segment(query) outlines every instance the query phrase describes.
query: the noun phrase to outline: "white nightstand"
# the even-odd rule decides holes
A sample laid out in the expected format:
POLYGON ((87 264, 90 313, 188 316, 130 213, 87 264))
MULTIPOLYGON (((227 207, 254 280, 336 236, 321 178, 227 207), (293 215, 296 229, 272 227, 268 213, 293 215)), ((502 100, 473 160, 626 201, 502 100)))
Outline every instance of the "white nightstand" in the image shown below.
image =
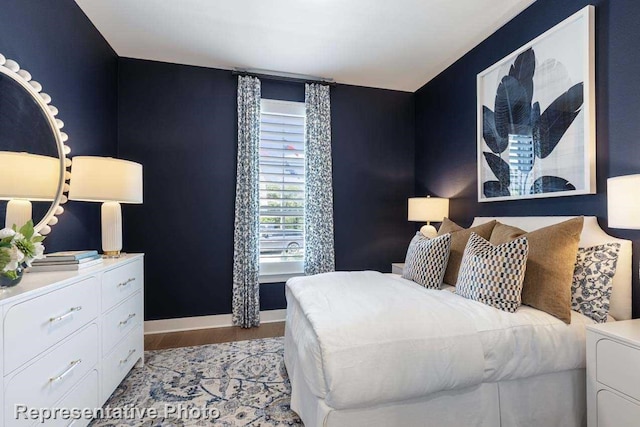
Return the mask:
POLYGON ((405 263, 392 263, 392 273, 395 274, 403 274, 404 267, 405 263))
POLYGON ((587 387, 588 427, 628 427, 640 425, 640 319, 587 326, 587 387))

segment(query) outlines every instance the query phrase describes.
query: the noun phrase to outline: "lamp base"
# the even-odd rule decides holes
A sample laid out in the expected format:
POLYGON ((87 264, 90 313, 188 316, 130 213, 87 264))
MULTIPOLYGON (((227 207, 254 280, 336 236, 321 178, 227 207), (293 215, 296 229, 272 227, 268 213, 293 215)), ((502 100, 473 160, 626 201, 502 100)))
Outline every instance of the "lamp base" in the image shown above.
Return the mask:
POLYGON ((102 204, 101 211, 102 233, 102 245, 103 253, 108 257, 118 257, 122 248, 122 215, 120 203, 116 202, 106 202, 102 204))
POLYGON ((421 227, 420 232, 425 236, 431 239, 437 237, 437 231, 433 225, 428 224, 421 227))
POLYGON ((102 257, 111 259, 114 258, 120 258, 122 254, 120 251, 103 251, 103 253, 102 257))
POLYGON ((29 200, 17 199, 12 199, 8 201, 6 208, 6 212, 5 227, 11 228, 15 225, 18 230, 32 218, 32 205, 29 200))

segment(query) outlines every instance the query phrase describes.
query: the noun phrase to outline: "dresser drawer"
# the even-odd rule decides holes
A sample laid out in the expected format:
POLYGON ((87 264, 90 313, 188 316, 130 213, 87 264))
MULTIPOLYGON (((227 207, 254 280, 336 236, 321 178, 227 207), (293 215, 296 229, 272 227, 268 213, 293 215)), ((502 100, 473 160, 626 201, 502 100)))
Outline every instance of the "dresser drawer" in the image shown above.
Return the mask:
POLYGON ((50 352, 16 374, 6 382, 5 391, 5 425, 15 425, 14 408, 16 404, 23 404, 30 408, 47 408, 52 407, 54 403, 60 401, 86 374, 95 369, 98 359, 98 328, 96 324, 91 324, 72 336, 50 352))
POLYGON ((143 354, 143 337, 142 326, 138 326, 126 336, 122 342, 107 356, 103 359, 102 366, 102 387, 103 393, 102 397, 105 401, 117 387, 138 360, 143 354))
POLYGON ((118 342, 129 332, 142 323, 143 317, 143 307, 142 292, 137 292, 104 316, 102 325, 103 337, 103 354, 109 353, 118 342))
POLYGON ((107 311, 142 288, 143 280, 143 264, 141 260, 138 260, 108 271, 104 273, 102 281, 102 312, 107 311))
MULTIPOLYGON (((75 387, 59 402, 54 405, 57 408, 62 408, 70 410, 80 410, 86 408, 96 408, 100 407, 99 403, 98 372, 94 369, 82 379, 79 384, 75 387)), ((55 419, 46 420, 40 425, 48 427, 86 427, 91 421, 90 419, 80 418, 73 418, 67 419, 59 418, 55 419)))
POLYGON ((640 370, 631 368, 640 366, 640 349, 635 348, 618 342, 607 339, 600 339, 596 345, 596 377, 597 381, 625 394, 635 399, 640 400, 640 370))
POLYGON ((97 317, 98 313, 98 279, 93 276, 77 283, 15 305, 9 308, 5 316, 4 329, 4 344, 5 374, 10 373, 23 364, 79 329, 97 317))
POLYGON ((640 406, 607 390, 600 390, 597 395, 597 413, 598 427, 616 427, 637 426, 640 422, 640 406))

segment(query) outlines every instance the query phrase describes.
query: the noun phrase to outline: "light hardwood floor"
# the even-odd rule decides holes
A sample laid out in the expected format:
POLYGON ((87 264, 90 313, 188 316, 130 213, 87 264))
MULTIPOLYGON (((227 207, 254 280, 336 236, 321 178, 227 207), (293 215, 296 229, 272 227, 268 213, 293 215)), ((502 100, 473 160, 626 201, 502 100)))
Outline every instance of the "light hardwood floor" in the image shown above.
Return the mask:
POLYGON ((215 328, 191 331, 164 333, 149 335, 145 335, 145 350, 156 350, 170 348, 185 347, 217 343, 283 336, 285 322, 275 322, 273 323, 266 323, 255 328, 245 329, 237 327, 233 327, 215 328))

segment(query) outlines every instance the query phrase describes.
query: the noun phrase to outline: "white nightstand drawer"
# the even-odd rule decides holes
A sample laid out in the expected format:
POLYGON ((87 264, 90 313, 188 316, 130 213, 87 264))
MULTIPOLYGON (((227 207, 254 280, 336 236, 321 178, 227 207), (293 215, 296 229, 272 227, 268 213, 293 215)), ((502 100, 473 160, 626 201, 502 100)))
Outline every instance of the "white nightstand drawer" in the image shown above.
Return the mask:
POLYGON ((596 358, 597 362, 596 375, 597 381, 625 394, 635 399, 640 400, 640 362, 640 350, 612 340, 606 339, 599 339, 596 345, 596 358))
POLYGON ((404 270, 404 267, 405 263, 392 263, 392 273, 394 274, 398 274, 402 275, 404 270))
POLYGON ((98 313, 98 300, 97 296, 98 282, 97 277, 91 277, 75 284, 12 306, 6 314, 4 325, 4 340, 5 374, 11 372, 34 357, 79 329, 97 317, 98 313))
POLYGON ((104 316, 103 329, 103 354, 109 353, 118 342, 130 331, 142 323, 143 309, 142 292, 137 292, 104 316))
POLYGON ((607 390, 600 390, 597 395, 597 413, 598 427, 628 427, 640 425, 640 406, 607 390))
POLYGON ((137 260, 106 272, 103 277, 102 290, 102 311, 105 312, 142 288, 143 278, 143 264, 141 260, 137 260))
POLYGON ((89 372, 95 368, 98 360, 98 329, 96 325, 92 324, 76 334, 56 348, 19 372, 6 382, 5 397, 5 425, 24 425, 25 421, 19 422, 13 417, 15 404, 23 404, 31 408, 48 408, 58 401, 67 393, 89 372))

